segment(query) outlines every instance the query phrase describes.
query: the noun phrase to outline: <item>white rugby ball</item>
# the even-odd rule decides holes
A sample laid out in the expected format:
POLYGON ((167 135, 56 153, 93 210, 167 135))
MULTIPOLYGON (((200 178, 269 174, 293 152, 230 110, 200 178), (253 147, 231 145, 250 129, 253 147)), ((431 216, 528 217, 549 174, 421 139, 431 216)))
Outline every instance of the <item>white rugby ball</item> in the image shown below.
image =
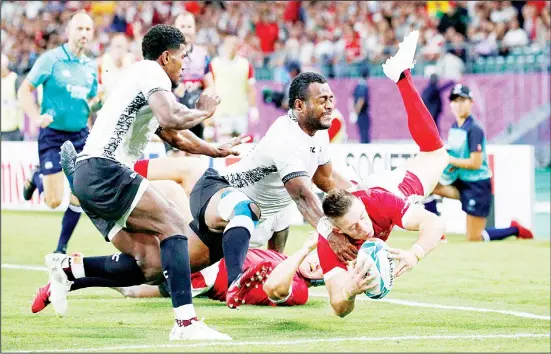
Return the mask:
POLYGON ((387 295, 393 287, 394 277, 393 273, 395 268, 395 261, 389 257, 388 247, 386 243, 379 239, 374 239, 365 242, 360 249, 358 254, 358 258, 363 257, 370 257, 373 261, 374 265, 370 269, 369 273, 375 273, 375 281, 379 283, 376 288, 368 290, 364 293, 371 299, 381 299, 387 295))

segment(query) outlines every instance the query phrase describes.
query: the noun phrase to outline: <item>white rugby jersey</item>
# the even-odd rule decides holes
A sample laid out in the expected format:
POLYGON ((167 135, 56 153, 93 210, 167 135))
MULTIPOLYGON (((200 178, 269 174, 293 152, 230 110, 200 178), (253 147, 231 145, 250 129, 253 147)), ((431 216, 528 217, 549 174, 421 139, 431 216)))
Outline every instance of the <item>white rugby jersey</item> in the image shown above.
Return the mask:
POLYGON ((278 213, 291 203, 292 199, 285 188, 284 183, 293 178, 301 176, 307 176, 311 179, 319 166, 326 164, 330 161, 329 148, 329 138, 327 130, 318 131, 314 136, 310 136, 301 129, 294 115, 290 109, 288 114, 280 117, 273 123, 259 143, 238 162, 228 167, 224 177, 232 186, 239 189, 243 192, 260 207, 263 220, 278 213))
POLYGON ((134 164, 142 154, 147 144, 159 125, 148 105, 148 100, 150 95, 160 90, 171 91, 172 86, 169 77, 157 62, 149 60, 144 60, 133 64, 124 71, 120 77, 120 81, 116 84, 99 113, 82 152, 78 156, 77 161, 92 157, 106 158, 116 160, 132 169, 134 164))

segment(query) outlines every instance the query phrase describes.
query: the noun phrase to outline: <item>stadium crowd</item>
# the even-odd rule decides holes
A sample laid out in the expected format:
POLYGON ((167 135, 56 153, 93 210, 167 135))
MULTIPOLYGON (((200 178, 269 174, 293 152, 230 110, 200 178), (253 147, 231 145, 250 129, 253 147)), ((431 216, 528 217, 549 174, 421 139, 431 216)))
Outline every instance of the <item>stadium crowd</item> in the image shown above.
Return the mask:
POLYGON ((443 54, 450 53, 464 61, 467 54, 466 43, 472 44, 473 54, 482 56, 503 55, 512 47, 530 45, 536 47, 547 46, 551 39, 549 2, 543 1, 383 1, 352 1, 348 2, 326 1, 295 1, 255 2, 225 1, 161 1, 153 2, 131 1, 126 2, 104 1, 2 1, 2 50, 9 56, 14 72, 27 73, 39 54, 62 43, 65 38, 65 27, 71 14, 76 10, 84 8, 93 15, 96 25, 96 34, 91 50, 91 56, 100 56, 115 32, 125 33, 131 40, 131 48, 138 58, 140 54, 139 39, 151 25, 171 22, 176 14, 186 9, 197 16, 197 44, 206 45, 211 56, 216 55, 225 33, 237 34, 241 39, 240 54, 248 58, 255 67, 280 68, 284 62, 299 61, 304 70, 315 70, 318 65, 361 62, 366 59, 377 64, 396 50, 398 42, 413 28, 421 31, 420 46, 423 59, 436 60, 443 54))

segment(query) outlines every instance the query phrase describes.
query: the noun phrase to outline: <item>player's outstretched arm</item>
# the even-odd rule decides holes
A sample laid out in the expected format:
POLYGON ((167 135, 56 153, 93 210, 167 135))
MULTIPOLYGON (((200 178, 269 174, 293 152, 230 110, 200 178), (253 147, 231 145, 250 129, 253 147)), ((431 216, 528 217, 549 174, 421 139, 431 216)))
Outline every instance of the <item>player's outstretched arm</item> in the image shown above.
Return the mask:
POLYGON ((375 280, 375 276, 367 273, 373 264, 369 257, 362 257, 352 262, 348 271, 339 273, 328 279, 325 283, 329 296, 331 305, 336 315, 340 317, 344 317, 354 310, 355 304, 355 299, 356 295, 363 293, 367 290, 374 288, 379 285, 375 280))
POLYGON ((335 188, 339 188, 347 190, 355 186, 347 179, 335 170, 332 167, 332 162, 330 161, 325 164, 318 167, 312 179, 312 180, 317 187, 326 193, 335 188))
POLYGON ((198 100, 197 109, 191 109, 177 102, 173 93, 165 90, 159 90, 149 95, 148 103, 154 115, 157 119, 161 127, 165 129, 169 129, 182 130, 189 129, 205 120, 213 115, 220 101, 219 97, 211 93, 203 92, 198 100))
POLYGON ((126 297, 139 298, 145 298, 162 297, 158 286, 156 286, 145 284, 133 286, 128 287, 116 288, 112 288, 117 291, 126 297))
POLYGON ((338 234, 329 230, 329 232, 323 232, 319 227, 326 224, 325 219, 319 199, 312 191, 309 185, 309 179, 305 176, 291 178, 285 183, 285 187, 291 197, 295 202, 299 210, 305 219, 325 237, 328 241, 338 257, 342 261, 350 261, 356 258, 357 253, 357 249, 344 234, 338 234))
POLYGON ((292 292, 292 287, 293 279, 300 265, 308 255, 312 251, 317 247, 318 234, 312 232, 302 247, 296 252, 273 269, 263 287, 264 290, 270 300, 277 303, 287 300, 292 292))
POLYGON ((179 131, 174 129, 167 129, 159 128, 156 133, 159 137, 176 149, 193 154, 200 154, 216 158, 219 157, 224 157, 232 155, 239 156, 239 152, 233 149, 236 146, 247 142, 250 138, 245 136, 244 134, 233 138, 227 142, 222 144, 211 144, 199 138, 192 132, 188 130, 179 131))
POLYGON ((403 228, 410 231, 419 231, 419 237, 408 251, 397 249, 389 249, 392 258, 399 261, 394 274, 398 277, 413 267, 439 244, 441 238, 445 231, 445 223, 443 219, 428 211, 419 205, 412 205, 406 212, 402 219, 403 228))

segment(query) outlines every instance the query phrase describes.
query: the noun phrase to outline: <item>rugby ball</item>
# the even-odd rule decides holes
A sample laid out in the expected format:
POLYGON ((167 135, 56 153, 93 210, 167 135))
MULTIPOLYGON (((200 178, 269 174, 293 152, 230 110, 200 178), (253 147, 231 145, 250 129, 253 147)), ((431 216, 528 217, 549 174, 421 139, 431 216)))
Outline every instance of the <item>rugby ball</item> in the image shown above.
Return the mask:
POLYGON ((361 247, 358 253, 358 258, 363 257, 370 257, 373 261, 374 265, 370 269, 369 273, 375 273, 375 281, 378 282, 378 286, 365 292, 368 297, 372 299, 382 299, 389 293, 392 288, 394 280, 394 276, 393 273, 395 269, 395 261, 389 257, 388 247, 386 243, 379 239, 373 239, 365 242, 361 247))

